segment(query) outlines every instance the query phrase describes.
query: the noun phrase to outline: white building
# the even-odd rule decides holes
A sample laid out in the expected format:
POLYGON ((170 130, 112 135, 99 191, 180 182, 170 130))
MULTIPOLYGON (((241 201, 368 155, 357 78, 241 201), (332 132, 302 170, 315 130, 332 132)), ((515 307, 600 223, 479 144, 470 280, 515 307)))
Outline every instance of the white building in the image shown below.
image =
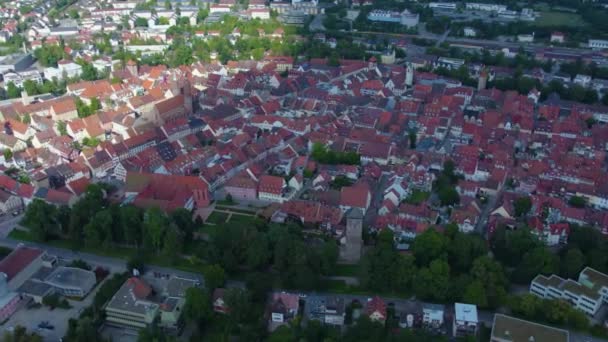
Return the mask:
POLYGON ((417 26, 419 22, 419 14, 414 14, 406 10, 400 13, 395 11, 381 10, 374 10, 368 13, 367 19, 371 21, 384 22, 394 23, 398 23, 409 28, 417 26))
POLYGON ((500 12, 508 10, 506 5, 502 5, 489 3, 466 3, 466 5, 465 6, 467 10, 477 10, 491 12, 500 12))
POLYGON ((578 84, 584 87, 586 87, 590 86, 592 79, 592 77, 588 75, 578 74, 577 74, 573 80, 573 83, 578 84))
POLYGON ((578 282, 571 279, 566 280, 555 275, 547 276, 539 275, 532 280, 530 287, 530 293, 545 299, 561 299, 565 300, 573 306, 591 316, 594 316, 600 308, 602 304, 608 301, 608 276, 587 266, 579 275, 578 282))
POLYGON ((59 79, 79 77, 82 72, 82 68, 80 65, 70 61, 63 60, 63 61, 58 62, 58 68, 49 67, 44 69, 44 75, 45 79, 51 80, 54 78, 59 79))
POLYGON ((40 72, 36 70, 26 70, 28 71, 16 72, 9 72, 3 76, 4 80, 3 85, 6 90, 7 85, 12 82, 15 86, 19 87, 23 87, 23 83, 29 79, 37 84, 42 84, 42 76, 40 72))
POLYGON ((250 10, 250 14, 252 19, 258 19, 265 20, 270 19, 270 10, 266 8, 262 8, 264 9, 252 9, 250 10))
POLYGON ((564 43, 565 39, 565 35, 561 32, 554 32, 551 34, 550 41, 551 42, 560 43, 564 43))
POLYGON ((588 42, 588 44, 589 48, 596 49, 608 49, 608 40, 604 40, 590 39, 588 42))
POLYGON ((464 36, 467 37, 476 37, 477 33, 475 29, 470 27, 465 27, 464 30, 464 36))
POLYGON ((477 331, 478 322, 478 318, 477 309, 476 305, 459 303, 455 303, 455 310, 453 322, 453 332, 454 336, 464 336, 468 335, 475 336, 477 331))
POLYGON ((517 41, 520 42, 528 42, 530 43, 534 41, 534 35, 528 34, 521 34, 517 36, 517 41))
POLYGON ((428 4, 429 8, 443 10, 455 10, 457 9, 457 5, 456 3, 446 2, 432 2, 428 4))
POLYGON ((437 304, 424 304, 422 309, 423 311, 423 324, 428 326, 437 327, 441 327, 444 322, 444 306, 437 304))

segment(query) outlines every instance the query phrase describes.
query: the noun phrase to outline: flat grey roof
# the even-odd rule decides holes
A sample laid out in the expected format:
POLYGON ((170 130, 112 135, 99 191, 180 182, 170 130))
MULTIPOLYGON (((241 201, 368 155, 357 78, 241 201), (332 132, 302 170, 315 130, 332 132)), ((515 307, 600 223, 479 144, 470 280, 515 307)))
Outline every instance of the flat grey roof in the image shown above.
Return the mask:
POLYGON ((491 337, 493 339, 516 342, 528 342, 532 340, 539 342, 549 341, 550 342, 569 342, 569 332, 565 330, 555 328, 535 323, 500 314, 495 314, 491 337))
POLYGON ((87 292, 96 284, 96 274, 91 271, 73 267, 68 267, 60 266, 49 276, 47 277, 45 281, 53 286, 65 288, 78 288, 87 292))
POLYGON ((17 290, 18 294, 19 293, 36 296, 40 296, 41 297, 47 295, 51 291, 52 287, 51 285, 41 282, 30 280, 25 281, 17 290))
POLYGON ((177 277, 172 277, 168 282, 165 290, 167 296, 172 297, 185 297, 186 289, 196 286, 197 280, 183 278, 177 277))

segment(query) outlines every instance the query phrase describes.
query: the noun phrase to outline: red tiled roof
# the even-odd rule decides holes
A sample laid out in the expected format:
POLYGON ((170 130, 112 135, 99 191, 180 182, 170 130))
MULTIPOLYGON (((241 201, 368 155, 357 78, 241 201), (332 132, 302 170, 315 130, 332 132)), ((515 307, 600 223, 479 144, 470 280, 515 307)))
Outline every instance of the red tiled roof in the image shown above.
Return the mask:
POLYGON ((264 175, 260 177, 259 192, 272 193, 270 194, 280 195, 285 182, 283 178, 275 176, 264 175))
POLYGON ((6 257, 0 261, 0 271, 6 274, 9 281, 13 278, 34 261, 38 257, 43 254, 43 251, 39 249, 30 247, 18 247, 6 257))
POLYGON ((127 280, 127 284, 135 297, 139 299, 144 299, 148 297, 151 293, 152 292, 152 288, 142 280, 138 278, 134 277, 132 277, 127 280))
POLYGON ((376 296, 374 297, 368 301, 365 309, 366 313, 368 316, 376 312, 381 313, 382 317, 386 317, 387 312, 386 309, 386 303, 380 297, 376 296))
POLYGON ((344 206, 354 207, 361 208, 367 208, 367 201, 370 194, 368 186, 364 184, 358 184, 356 185, 342 188, 340 196, 340 204, 344 206))

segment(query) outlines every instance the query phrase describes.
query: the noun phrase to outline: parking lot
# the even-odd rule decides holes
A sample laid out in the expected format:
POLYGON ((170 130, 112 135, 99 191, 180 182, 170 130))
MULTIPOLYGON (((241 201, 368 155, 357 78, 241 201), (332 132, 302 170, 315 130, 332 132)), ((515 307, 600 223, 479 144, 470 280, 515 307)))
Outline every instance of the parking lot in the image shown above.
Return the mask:
POLYGON ((0 337, 5 331, 9 331, 17 326, 23 326, 29 331, 36 332, 44 338, 44 341, 59 341, 66 334, 68 327, 68 322, 70 318, 78 318, 82 310, 91 305, 96 292, 101 287, 98 283, 91 293, 82 301, 68 300, 72 307, 68 309, 55 308, 54 310, 44 306, 40 306, 32 308, 28 308, 26 304, 26 300, 22 300, 22 307, 15 312, 11 317, 0 329, 0 337), (54 329, 49 329, 39 328, 39 324, 46 321, 54 329))

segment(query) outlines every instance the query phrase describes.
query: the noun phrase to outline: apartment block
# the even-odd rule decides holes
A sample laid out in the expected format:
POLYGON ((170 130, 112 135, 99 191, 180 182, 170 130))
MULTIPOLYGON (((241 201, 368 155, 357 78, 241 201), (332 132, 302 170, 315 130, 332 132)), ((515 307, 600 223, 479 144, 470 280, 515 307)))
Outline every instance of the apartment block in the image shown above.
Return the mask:
POLYGON ((530 293, 545 299, 562 299, 568 302, 573 306, 591 316, 595 315, 600 308, 602 304, 608 301, 608 276, 591 268, 587 267, 579 274, 578 281, 570 279, 567 280, 555 275, 547 277, 543 275, 539 275, 532 280, 530 287, 530 293))

